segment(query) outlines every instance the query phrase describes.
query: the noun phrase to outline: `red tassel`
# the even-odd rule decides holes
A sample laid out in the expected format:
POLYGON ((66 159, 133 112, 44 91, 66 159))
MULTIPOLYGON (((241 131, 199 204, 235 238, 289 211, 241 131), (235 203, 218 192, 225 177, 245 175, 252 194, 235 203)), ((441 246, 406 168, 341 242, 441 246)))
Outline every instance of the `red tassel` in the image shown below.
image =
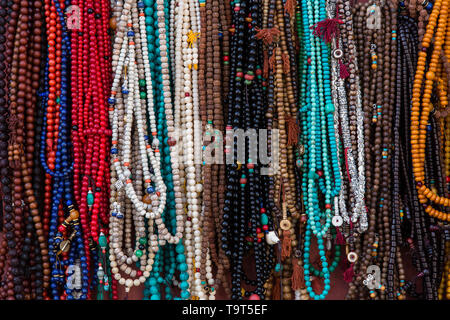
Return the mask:
POLYGON ((330 43, 333 37, 334 37, 338 36, 339 32, 338 24, 342 24, 343 22, 342 20, 338 19, 326 19, 324 20, 319 22, 312 26, 311 29, 313 29, 313 35, 317 36, 325 41, 325 43, 330 43))
POLYGON ((349 283, 353 281, 354 273, 353 267, 353 263, 351 263, 349 268, 344 272, 343 277, 345 282, 349 283))
MULTIPOLYGON (((7 124, 8 128, 11 133, 9 138, 8 140, 8 144, 11 145, 15 145, 17 142, 17 138, 16 127, 19 122, 19 121, 18 117, 14 114, 11 114, 7 120, 7 124)), ((53 140, 49 139, 48 144, 49 147, 52 147, 52 141, 53 140)))
POLYGON ((342 234, 339 229, 340 228, 336 228, 337 233, 336 238, 336 243, 339 245, 345 245, 346 243, 346 242, 342 234))
POLYGON ((304 288, 305 286, 304 276, 303 269, 298 263, 298 259, 294 258, 292 260, 293 271, 291 279, 291 287, 293 291, 298 290, 304 288))
POLYGON ((281 254, 282 260, 283 260, 291 255, 291 244, 290 231, 288 230, 284 230, 283 233, 282 249, 281 254))
POLYGON ((319 278, 314 276, 312 277, 311 278, 311 285, 313 289, 314 292, 321 292, 324 288, 324 282, 319 278))
POLYGON ((269 64, 268 51, 266 50, 264 50, 263 55, 263 77, 266 79, 268 79, 269 73, 269 64))
POLYGON ((344 79, 346 78, 350 75, 347 69, 347 68, 344 63, 341 62, 343 61, 339 61, 340 78, 344 79))
POLYGON ((287 120, 286 118, 287 122, 288 140, 287 145, 296 145, 298 142, 298 138, 300 131, 299 127, 294 117, 288 117, 287 120))

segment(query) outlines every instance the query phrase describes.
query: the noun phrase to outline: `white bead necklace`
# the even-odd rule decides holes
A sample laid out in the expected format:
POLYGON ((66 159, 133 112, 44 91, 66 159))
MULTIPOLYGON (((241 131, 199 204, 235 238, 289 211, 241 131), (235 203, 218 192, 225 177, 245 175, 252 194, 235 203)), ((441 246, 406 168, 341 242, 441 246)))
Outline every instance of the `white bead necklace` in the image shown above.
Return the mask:
POLYGON ((143 284, 150 274, 158 248, 167 242, 175 244, 181 239, 183 228, 183 218, 178 210, 176 235, 172 236, 164 225, 161 216, 164 210, 166 201, 166 187, 162 178, 160 164, 159 142, 156 136, 157 130, 153 99, 152 82, 149 64, 145 24, 145 16, 142 9, 137 10, 137 3, 129 0, 124 3, 118 2, 114 9, 115 17, 120 19, 114 43, 113 68, 114 76, 110 100, 110 120, 112 124, 112 149, 111 182, 110 257, 112 274, 119 284, 126 286, 126 292, 130 291, 131 287, 143 284), (148 99, 141 98, 139 90, 139 81, 145 77, 148 99), (147 137, 146 108, 146 100, 150 127, 152 135, 152 144, 147 137), (131 230, 132 220, 136 239, 134 249, 131 242, 132 234, 131 230), (144 217, 149 218, 148 225, 149 238, 146 239, 144 217), (140 258, 140 267, 137 271, 132 267, 140 258), (124 230, 125 228, 125 249, 122 251, 124 230), (158 229, 158 236, 153 233, 155 225, 158 229), (155 182, 155 190, 152 186, 151 181, 155 182), (117 90, 122 82, 122 89, 117 90), (148 244, 149 248, 144 247, 148 244))
MULTIPOLYGON (((193 76, 193 107, 194 129, 194 163, 198 164, 202 161, 201 157, 202 135, 202 127, 199 114, 198 74, 198 42, 194 41, 192 43, 192 64, 187 64, 193 66, 192 70, 193 76)), ((195 0, 189 0, 190 16, 191 14, 192 32, 191 37, 199 34, 201 24, 199 2, 195 0)), ((209 286, 213 287, 215 283, 212 272, 212 263, 208 247, 207 249, 205 260, 206 281, 209 286)), ((197 278, 195 279, 200 300, 203 300, 205 295, 204 285, 200 278, 200 274, 196 274, 197 278)), ((202 240, 203 235, 199 229, 200 236, 195 244, 196 253, 200 252, 200 253, 196 255, 196 262, 200 260, 201 261, 201 251, 203 239, 202 240)), ((203 186, 201 183, 197 182, 195 189, 190 191, 195 194, 197 191, 199 195, 203 190, 203 186)), ((216 290, 209 290, 206 298, 210 300, 215 300, 216 290)), ((200 181, 202 172, 200 164, 196 168, 196 173, 197 181, 200 181)))
MULTIPOLYGON (((166 241, 175 244, 180 240, 183 220, 177 217, 177 232, 175 236, 171 235, 164 224, 161 215, 164 210, 166 202, 166 188, 161 174, 160 163, 159 142, 156 136, 156 119, 153 104, 151 85, 151 75, 149 66, 145 27, 145 17, 141 15, 138 22, 141 31, 142 55, 147 90, 149 94, 147 101, 147 108, 152 136, 151 145, 147 136, 147 127, 145 118, 146 112, 140 97, 135 57, 135 44, 133 40, 135 35, 132 29, 133 23, 129 22, 129 29, 125 39, 128 43, 122 42, 118 63, 116 67, 112 90, 111 101, 114 102, 122 73, 125 80, 127 97, 125 103, 126 113, 123 119, 118 119, 118 109, 122 106, 117 106, 112 112, 113 134, 112 132, 113 148, 117 152, 113 154, 114 168, 117 172, 118 181, 115 187, 121 189, 121 183, 125 185, 126 194, 133 204, 138 213, 150 219, 155 219, 158 230, 160 244, 164 245, 166 241), (132 143, 131 134, 135 118, 138 135, 138 142, 143 171, 146 194, 140 200, 133 184, 130 168, 131 147, 132 143), (125 124, 124 137, 124 143, 119 153, 117 142, 118 136, 117 128, 121 121, 125 124), (151 181, 155 181, 156 190, 152 190, 151 181), (152 174, 149 166, 148 158, 153 169, 152 174)), ((120 22, 124 20, 122 14, 120 22)), ((133 9, 136 10, 136 2, 133 9)))
MULTIPOLYGON (((185 238, 186 260, 188 267, 190 290, 191 296, 196 297, 201 300, 215 298, 215 291, 211 291, 207 297, 204 288, 205 284, 202 280, 200 270, 202 266, 202 247, 201 220, 201 193, 203 188, 200 182, 201 176, 201 169, 199 164, 201 160, 197 157, 201 154, 194 152, 201 147, 201 128, 199 120, 198 81, 198 49, 196 41, 200 25, 199 4, 192 0, 179 0, 176 6, 173 0, 170 7, 174 9, 175 16, 171 21, 170 29, 175 33, 170 37, 174 39, 171 54, 174 59, 174 80, 175 86, 174 95, 175 124, 182 134, 183 148, 179 149, 179 155, 184 160, 184 164, 180 166, 180 173, 181 181, 185 184, 184 197, 187 219, 185 227, 185 238)), ((211 260, 208 252, 205 260, 206 276, 209 285, 214 285, 214 280, 212 276, 211 260)))
POLYGON ((168 52, 166 34, 165 16, 164 7, 164 0, 157 0, 158 32, 159 32, 160 54, 163 91, 164 98, 166 122, 168 134, 168 141, 173 144, 170 148, 170 153, 172 172, 173 185, 174 185, 176 217, 177 225, 175 236, 178 242, 182 238, 184 226, 184 211, 181 186, 180 185, 180 176, 177 138, 174 123, 173 109, 171 95, 171 89, 168 58, 168 52))
POLYGON ((184 163, 180 168, 181 181, 185 186, 183 201, 185 204, 188 218, 185 225, 185 238, 186 260, 188 267, 190 291, 191 296, 198 296, 198 291, 195 285, 194 269, 200 267, 196 257, 193 253, 193 240, 192 234, 194 226, 198 226, 198 212, 193 213, 191 205, 192 199, 190 189, 190 184, 184 177, 185 173, 190 176, 192 168, 192 164, 190 161, 191 152, 189 144, 192 142, 192 135, 188 130, 188 121, 192 114, 192 101, 191 74, 187 64, 186 56, 190 50, 187 44, 187 35, 189 27, 189 18, 187 4, 182 0, 180 0, 175 8, 175 16, 173 20, 176 25, 171 28, 176 33, 174 34, 175 44, 172 55, 175 57, 174 68, 175 98, 174 96, 175 119, 175 123, 181 134, 183 146, 179 151, 184 163), (186 168, 183 167, 186 163, 186 168))
MULTIPOLYGON (((142 175, 149 175, 145 167, 147 156, 143 157, 135 144, 131 149, 124 146, 131 146, 132 122, 130 115, 136 102, 135 82, 137 73, 135 61, 135 49, 134 42, 128 37, 133 37, 131 10, 135 9, 129 1, 125 1, 121 12, 119 26, 114 45, 115 53, 120 49, 119 56, 113 54, 113 64, 115 75, 112 92, 116 89, 121 70, 125 68, 129 71, 124 75, 122 91, 117 95, 117 102, 115 93, 109 102, 115 102, 116 108, 110 108, 110 114, 113 130, 113 146, 117 151, 112 158, 111 187, 111 208, 109 254, 112 275, 120 284, 126 286, 125 290, 128 294, 132 286, 140 286, 150 274, 153 265, 154 253, 159 249, 154 244, 155 237, 152 233, 153 227, 153 221, 149 222, 150 245, 152 249, 148 254, 142 242, 147 242, 145 235, 145 224, 143 216, 135 213, 131 204, 128 190, 124 190, 120 172, 115 165, 118 161, 119 149, 123 150, 124 156, 132 166, 129 175, 132 171, 136 178, 136 186, 142 186, 142 175), (131 229, 132 219, 135 227, 134 231, 136 239, 134 250, 131 243, 132 234, 131 229), (128 22, 129 30, 124 38, 124 21, 128 22), (140 259, 140 270, 136 271, 132 266, 140 259), (122 251, 124 228, 125 230, 125 252, 122 251), (125 121, 129 120, 128 126, 123 126, 119 120, 125 121), (128 45, 128 53, 126 51, 128 45)), ((136 196, 142 196, 141 188, 137 188, 136 196)), ((134 139, 138 137, 139 132, 134 131, 134 139)), ((140 118, 137 115, 138 123, 140 118)))

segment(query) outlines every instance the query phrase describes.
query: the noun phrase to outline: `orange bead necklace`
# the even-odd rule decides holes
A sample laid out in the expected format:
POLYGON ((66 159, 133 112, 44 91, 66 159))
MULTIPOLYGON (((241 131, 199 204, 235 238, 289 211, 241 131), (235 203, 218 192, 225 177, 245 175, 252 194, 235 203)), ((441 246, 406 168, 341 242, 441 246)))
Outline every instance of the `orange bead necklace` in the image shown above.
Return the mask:
MULTIPOLYGON (((450 199, 438 195, 432 190, 425 185, 425 159, 426 137, 426 130, 430 113, 433 108, 431 98, 434 82, 439 82, 438 75, 442 69, 440 55, 443 48, 449 47, 449 41, 447 24, 449 23, 448 8, 450 0, 437 0, 434 5, 422 42, 422 49, 419 53, 416 73, 413 87, 411 117, 411 145, 413 169, 420 202, 426 205, 425 210, 429 215, 441 220, 450 221, 450 214, 438 210, 432 207, 432 203, 445 206, 450 206, 450 199), (434 33, 434 44, 428 70, 425 74, 427 55, 427 51, 430 46, 433 36, 434 33), (421 95, 421 90, 424 85, 423 95, 421 95)), ((442 108, 446 108, 448 101, 443 95, 439 95, 439 101, 442 108)))

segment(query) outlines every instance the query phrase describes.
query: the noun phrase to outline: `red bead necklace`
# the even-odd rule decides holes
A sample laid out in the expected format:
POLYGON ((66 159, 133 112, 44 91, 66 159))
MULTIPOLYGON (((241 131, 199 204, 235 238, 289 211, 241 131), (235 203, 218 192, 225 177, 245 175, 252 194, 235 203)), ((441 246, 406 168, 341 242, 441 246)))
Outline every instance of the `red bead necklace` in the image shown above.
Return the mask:
MULTIPOLYGON (((95 246, 98 242, 100 233, 107 235, 107 228, 109 221, 108 211, 109 205, 109 185, 110 181, 109 168, 109 137, 111 133, 108 120, 108 108, 106 100, 106 95, 111 85, 111 67, 110 63, 111 47, 110 41, 107 31, 110 7, 106 0, 102 0, 94 5, 93 0, 83 1, 75 1, 71 3, 80 7, 80 30, 72 30, 72 127, 72 138, 74 150, 74 195, 80 211, 80 219, 83 230, 83 242, 89 270, 95 270, 90 275, 90 284, 96 275, 96 268, 91 267, 96 254, 95 246)), ((92 291, 88 296, 92 298, 92 291)), ((101 266, 100 260, 97 265, 101 266)))

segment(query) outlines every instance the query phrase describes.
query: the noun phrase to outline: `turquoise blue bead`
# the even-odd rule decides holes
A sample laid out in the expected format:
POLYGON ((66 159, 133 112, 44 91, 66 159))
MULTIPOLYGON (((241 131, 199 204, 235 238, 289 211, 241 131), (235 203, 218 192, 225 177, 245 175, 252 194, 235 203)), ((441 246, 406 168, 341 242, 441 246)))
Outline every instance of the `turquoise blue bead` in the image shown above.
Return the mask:
POLYGON ((190 298, 190 293, 186 291, 182 291, 181 294, 181 299, 185 300, 190 298))

